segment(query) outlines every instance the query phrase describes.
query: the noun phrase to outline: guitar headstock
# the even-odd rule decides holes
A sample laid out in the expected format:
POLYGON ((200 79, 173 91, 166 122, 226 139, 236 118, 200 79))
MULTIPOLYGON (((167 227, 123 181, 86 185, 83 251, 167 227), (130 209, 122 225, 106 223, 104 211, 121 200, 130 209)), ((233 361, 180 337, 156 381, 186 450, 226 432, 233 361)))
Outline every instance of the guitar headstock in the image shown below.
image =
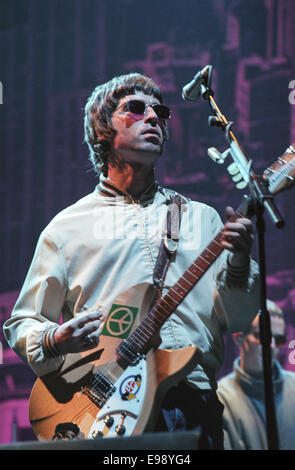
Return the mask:
POLYGON ((267 181, 269 191, 273 194, 280 192, 289 188, 295 184, 295 143, 290 145, 284 154, 280 157, 269 167, 265 170, 263 174, 263 178, 267 181))

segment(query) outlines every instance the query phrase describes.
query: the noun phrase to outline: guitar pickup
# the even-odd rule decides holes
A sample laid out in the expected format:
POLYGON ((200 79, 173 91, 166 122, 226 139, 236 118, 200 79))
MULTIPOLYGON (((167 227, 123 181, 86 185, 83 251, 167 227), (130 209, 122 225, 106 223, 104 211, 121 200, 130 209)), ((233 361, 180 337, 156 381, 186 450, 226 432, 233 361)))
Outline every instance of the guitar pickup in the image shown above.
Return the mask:
POLYGON ((82 392, 88 396, 97 406, 101 408, 103 406, 116 390, 116 388, 112 382, 101 372, 97 371, 94 376, 90 384, 82 388, 82 392))
POLYGON ((128 342, 128 340, 124 340, 118 347, 116 351, 118 356, 117 355, 117 360, 118 364, 124 368, 125 368, 131 365, 133 366, 138 364, 145 356, 138 351, 133 345, 128 342))

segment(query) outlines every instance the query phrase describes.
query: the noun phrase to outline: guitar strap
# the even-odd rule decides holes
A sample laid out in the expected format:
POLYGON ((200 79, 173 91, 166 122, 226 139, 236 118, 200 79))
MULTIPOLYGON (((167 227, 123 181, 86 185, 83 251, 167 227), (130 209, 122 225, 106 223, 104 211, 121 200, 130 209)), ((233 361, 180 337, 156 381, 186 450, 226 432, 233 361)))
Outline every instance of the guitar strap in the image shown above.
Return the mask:
POLYGON ((182 212, 181 205, 187 202, 181 196, 177 194, 170 197, 169 207, 167 212, 166 233, 162 240, 157 258, 153 276, 154 285, 158 288, 159 293, 161 293, 168 268, 170 263, 175 257, 179 240, 179 233, 182 212))

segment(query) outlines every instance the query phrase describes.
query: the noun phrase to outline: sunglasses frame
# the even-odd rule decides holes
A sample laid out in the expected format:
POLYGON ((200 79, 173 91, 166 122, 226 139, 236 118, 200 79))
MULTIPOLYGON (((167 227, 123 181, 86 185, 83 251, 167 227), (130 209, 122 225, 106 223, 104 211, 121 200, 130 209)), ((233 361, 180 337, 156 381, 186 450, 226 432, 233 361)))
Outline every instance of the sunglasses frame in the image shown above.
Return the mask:
POLYGON ((171 111, 169 107, 160 103, 150 104, 148 104, 143 101, 136 99, 130 99, 123 103, 122 104, 118 109, 119 109, 124 106, 126 106, 129 112, 133 113, 131 114, 144 115, 146 112, 147 107, 151 107, 157 115, 158 118, 164 121, 171 118, 171 111), (142 112, 137 112, 134 110, 130 109, 130 104, 132 104, 133 103, 140 103, 140 105, 143 105, 142 112), (169 117, 160 117, 157 111, 156 108, 160 108, 159 107, 165 110, 169 113, 169 117))
MULTIPOLYGON (((287 341, 286 335, 282 334, 273 334, 272 337, 274 338, 276 346, 279 347, 283 346, 287 341)), ((255 338, 256 339, 260 341, 260 335, 259 331, 255 332, 251 332, 251 333, 255 338)))

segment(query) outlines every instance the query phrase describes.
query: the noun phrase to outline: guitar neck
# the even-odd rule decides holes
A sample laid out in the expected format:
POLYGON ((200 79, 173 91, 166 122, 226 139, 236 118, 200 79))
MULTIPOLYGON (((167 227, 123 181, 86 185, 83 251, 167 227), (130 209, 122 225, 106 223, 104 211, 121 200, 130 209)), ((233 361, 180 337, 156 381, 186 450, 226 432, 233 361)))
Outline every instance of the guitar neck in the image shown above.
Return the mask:
POLYGON ((169 289, 165 296, 161 297, 150 311, 142 322, 130 336, 127 341, 135 347, 140 352, 146 352, 146 346, 160 330, 165 322, 210 267, 220 255, 224 249, 221 243, 223 233, 222 229, 218 234, 185 272, 175 285, 169 289))
MULTIPOLYGON (((159 332, 165 322, 192 289, 221 254, 224 249, 221 244, 223 237, 223 227, 215 237, 186 271, 173 287, 162 297, 158 299, 154 306, 141 323, 134 331, 125 342, 126 347, 136 351, 141 354, 147 352, 152 346, 152 340, 159 332)), ((239 217, 247 216, 250 210, 250 201, 248 197, 244 196, 243 202, 230 220, 231 222, 236 220, 239 217)))

